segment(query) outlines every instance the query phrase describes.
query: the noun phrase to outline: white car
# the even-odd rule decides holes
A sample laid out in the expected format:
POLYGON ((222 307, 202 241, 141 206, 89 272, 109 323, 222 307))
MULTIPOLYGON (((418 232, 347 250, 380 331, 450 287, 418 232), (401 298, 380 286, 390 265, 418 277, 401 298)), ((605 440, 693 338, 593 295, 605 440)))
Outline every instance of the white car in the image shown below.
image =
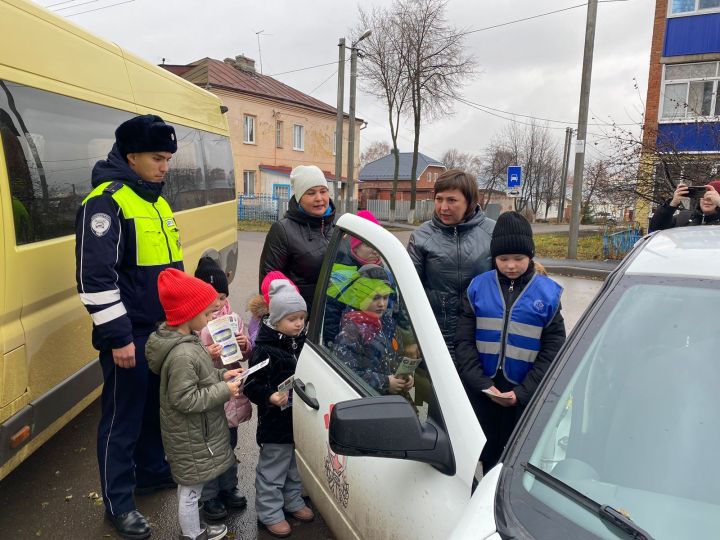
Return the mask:
POLYGON ((715 462, 720 454, 720 280, 720 227, 689 227, 661 232, 642 239, 605 283, 596 300, 576 326, 514 432, 499 464, 474 487, 475 471, 485 439, 456 372, 419 279, 404 247, 392 234, 362 218, 344 214, 332 240, 318 286, 308 338, 297 365, 293 417, 297 459, 304 485, 337 538, 388 539, 648 539, 717 538, 720 530, 720 479, 715 462), (398 338, 392 342, 397 356, 418 355, 425 360, 415 373, 415 388, 403 395, 385 395, 374 386, 372 373, 360 370, 337 344, 337 314, 332 313, 333 282, 348 267, 345 246, 351 235, 376 248, 397 292, 390 307, 398 338))

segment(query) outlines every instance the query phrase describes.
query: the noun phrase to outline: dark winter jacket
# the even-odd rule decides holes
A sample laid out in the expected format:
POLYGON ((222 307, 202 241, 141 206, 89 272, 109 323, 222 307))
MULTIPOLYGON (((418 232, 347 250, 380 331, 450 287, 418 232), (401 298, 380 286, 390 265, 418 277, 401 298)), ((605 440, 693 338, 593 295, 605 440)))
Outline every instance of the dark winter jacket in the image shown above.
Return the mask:
POLYGON ((380 393, 388 393, 389 376, 396 372, 398 362, 398 355, 393 345, 393 340, 395 332, 395 324, 391 316, 387 314, 381 318, 366 312, 353 309, 342 316, 341 330, 335 341, 335 354, 342 361, 370 386, 380 393))
POLYGON ((714 213, 706 215, 697 206, 695 210, 681 210, 677 212, 679 208, 670 206, 669 202, 665 202, 664 204, 657 208, 650 220, 649 227, 649 232, 668 229, 677 227, 707 225, 720 225, 720 210, 716 209, 714 213))
POLYGON ((322 217, 312 216, 303 211, 293 196, 289 202, 289 208, 284 218, 274 223, 267 234, 260 260, 259 271, 259 284, 261 285, 266 274, 274 270, 281 271, 296 284, 310 311, 317 282, 324 257, 336 219, 334 205, 330 200, 331 213, 322 217))
POLYGON ((250 368, 266 359, 270 360, 269 364, 248 377, 244 387, 244 393, 258 408, 257 443, 293 444, 292 406, 283 410, 269 401, 271 395, 278 391, 278 385, 294 374, 297 360, 305 340, 305 334, 295 337, 290 337, 270 327, 265 319, 260 325, 254 348, 249 363, 250 368))
POLYGON ((165 316, 157 292, 157 279, 160 272, 169 267, 183 270, 182 253, 178 229, 169 206, 160 194, 163 185, 144 182, 129 166, 114 146, 107 160, 98 161, 93 170, 92 183, 94 189, 79 209, 76 218, 76 270, 77 288, 82 301, 93 318, 93 343, 97 349, 119 348, 130 343, 135 335, 148 335, 165 316))
MULTIPOLYGON (((501 392, 514 390, 518 401, 518 405, 522 407, 528 403, 564 342, 566 337, 564 321, 560 309, 542 332, 540 350, 531 369, 519 386, 508 381, 500 369, 493 379, 484 374, 476 346, 476 315, 467 297, 465 297, 463 303, 463 311, 458 321, 455 339, 455 361, 458 372, 471 402, 490 399, 482 394, 482 390, 494 386, 501 392)), ((513 282, 501 273, 497 273, 505 304, 505 321, 514 302, 531 279, 535 270, 532 262, 527 272, 513 282), (511 283, 513 291, 509 291, 511 283)))
POLYGON ((457 319, 462 311, 462 301, 470 281, 477 275, 491 269, 490 243, 495 221, 486 217, 479 206, 473 215, 465 221, 455 226, 444 225, 435 215, 411 234, 408 246, 408 251, 418 273, 448 348, 453 355, 454 339, 457 319))
POLYGON ((170 330, 163 323, 158 330, 150 335, 146 345, 146 355, 150 369, 160 375, 160 416, 163 444, 174 480, 180 485, 196 485, 216 478, 231 467, 236 461, 229 443, 229 433, 223 405, 232 397, 229 388, 222 376, 227 370, 214 368, 210 355, 195 334, 186 335, 170 330))

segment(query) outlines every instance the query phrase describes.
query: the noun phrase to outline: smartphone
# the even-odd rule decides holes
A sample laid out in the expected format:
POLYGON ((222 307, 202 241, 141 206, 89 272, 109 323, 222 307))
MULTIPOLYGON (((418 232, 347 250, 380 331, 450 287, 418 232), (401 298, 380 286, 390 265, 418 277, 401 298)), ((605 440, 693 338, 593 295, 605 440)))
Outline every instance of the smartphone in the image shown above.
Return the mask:
POLYGON ((706 186, 688 186, 688 197, 698 199, 703 197, 707 191, 706 186))

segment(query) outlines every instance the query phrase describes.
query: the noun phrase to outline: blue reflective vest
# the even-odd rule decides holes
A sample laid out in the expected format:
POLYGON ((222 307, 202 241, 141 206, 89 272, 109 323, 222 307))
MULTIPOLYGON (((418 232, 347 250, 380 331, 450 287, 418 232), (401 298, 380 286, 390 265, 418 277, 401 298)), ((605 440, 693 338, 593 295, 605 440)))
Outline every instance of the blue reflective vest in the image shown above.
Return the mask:
POLYGON ((521 384, 532 366, 540 350, 542 330, 553 320, 559 307, 562 290, 561 286, 546 276, 535 274, 522 291, 511 307, 507 325, 505 319, 505 302, 496 271, 492 270, 475 277, 468 288, 467 294, 476 316, 476 346, 484 374, 492 378, 497 374, 499 366, 503 370, 506 379, 516 384, 521 384))

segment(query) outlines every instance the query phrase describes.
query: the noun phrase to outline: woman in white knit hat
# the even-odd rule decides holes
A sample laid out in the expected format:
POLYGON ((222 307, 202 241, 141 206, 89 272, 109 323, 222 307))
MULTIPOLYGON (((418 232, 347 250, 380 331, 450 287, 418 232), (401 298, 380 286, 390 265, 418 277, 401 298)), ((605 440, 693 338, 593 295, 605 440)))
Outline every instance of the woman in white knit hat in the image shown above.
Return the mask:
POLYGON ((289 202, 288 210, 283 218, 272 225, 266 237, 260 260, 259 277, 260 284, 268 273, 274 270, 282 272, 296 284, 310 311, 320 269, 336 219, 334 206, 330 198, 327 181, 323 172, 315 165, 302 165, 294 168, 290 175, 293 194, 289 202))

